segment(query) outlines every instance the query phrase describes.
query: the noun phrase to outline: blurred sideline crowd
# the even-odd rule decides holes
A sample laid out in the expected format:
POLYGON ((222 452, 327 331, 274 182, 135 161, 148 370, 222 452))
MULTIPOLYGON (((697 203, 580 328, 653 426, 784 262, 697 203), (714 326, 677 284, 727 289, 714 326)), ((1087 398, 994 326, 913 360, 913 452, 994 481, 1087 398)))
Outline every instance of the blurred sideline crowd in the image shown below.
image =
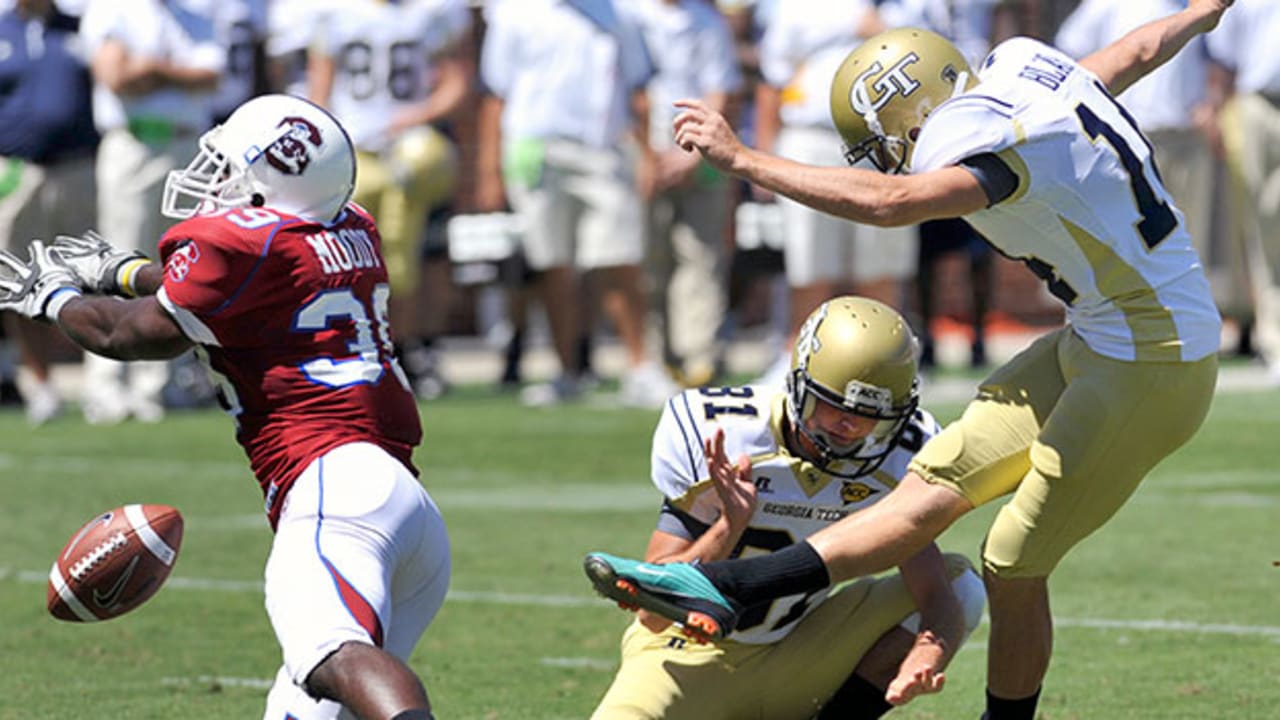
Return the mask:
MULTIPOLYGON (((725 112, 756 147, 804 162, 837 166, 845 161, 829 112, 830 81, 840 61, 865 38, 897 25, 926 27, 952 39, 976 68, 991 46, 1013 35, 1035 35, 1081 58, 1144 22, 1178 10, 1179 0, 485 0, 0 0, 0 247, 21 254, 30 240, 97 229, 108 241, 151 254, 168 223, 160 213, 165 177, 194 157, 199 137, 255 94, 283 91, 308 98, 340 118, 358 151, 356 200, 379 221, 392 288, 391 316, 401 362, 423 400, 449 391, 439 358, 449 336, 488 334, 503 357, 501 378, 529 406, 578 400, 598 382, 592 359, 602 337, 615 338, 626 359, 617 390, 624 405, 656 408, 679 387, 704 385, 723 376, 726 345, 747 327, 770 324, 776 359, 761 370, 761 382, 782 382, 793 337, 810 311, 830 296, 856 292, 902 309, 920 335, 924 368, 937 364, 935 333, 949 321, 967 326, 970 365, 984 367, 993 318, 1040 325, 1062 320, 1036 277, 999 256, 963 221, 940 221, 902 230, 857 226, 726 178, 671 143, 675 99, 698 98, 725 112), (560 369, 549 381, 526 383, 520 361, 543 327, 560 369)), ((1223 351, 1258 356, 1280 386, 1280 49, 1267 45, 1280 35, 1280 15, 1272 0, 1239 0, 1221 27, 1120 97, 1153 144, 1161 174, 1187 220, 1233 334, 1223 351)), ((212 394, 193 361, 123 363, 75 353, 56 330, 6 314, 0 348, 0 400, 21 401, 32 425, 52 420, 66 404, 49 375, 54 362, 83 362, 81 411, 88 422, 159 421, 167 408, 211 402, 212 394)))

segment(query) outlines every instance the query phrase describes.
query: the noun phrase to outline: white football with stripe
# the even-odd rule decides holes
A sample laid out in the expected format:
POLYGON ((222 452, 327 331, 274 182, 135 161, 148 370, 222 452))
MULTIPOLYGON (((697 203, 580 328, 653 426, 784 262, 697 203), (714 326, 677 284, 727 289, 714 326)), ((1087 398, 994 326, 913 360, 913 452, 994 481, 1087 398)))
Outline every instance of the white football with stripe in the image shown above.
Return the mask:
POLYGON ((155 504, 131 504, 102 513, 79 529, 68 541, 51 568, 47 594, 47 609, 56 618, 72 622, 93 622, 114 618, 135 609, 155 594, 169 574, 177 558, 184 527, 181 514, 173 507, 155 504))

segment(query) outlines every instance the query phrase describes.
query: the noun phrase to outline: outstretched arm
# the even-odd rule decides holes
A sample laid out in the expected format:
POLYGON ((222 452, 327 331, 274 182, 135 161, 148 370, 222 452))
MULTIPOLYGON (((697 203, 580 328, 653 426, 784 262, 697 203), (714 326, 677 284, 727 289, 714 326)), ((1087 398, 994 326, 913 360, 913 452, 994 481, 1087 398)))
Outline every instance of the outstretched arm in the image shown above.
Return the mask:
POLYGON ((1193 38, 1216 27, 1222 15, 1234 0, 1192 0, 1186 9, 1140 26, 1110 45, 1081 60, 1080 64, 1097 75, 1112 94, 1119 94, 1150 72, 1169 60, 1193 38))
POLYGON ((859 168, 814 166, 796 162, 744 146, 722 116, 697 100, 682 100, 675 104, 683 109, 674 122, 676 142, 687 151, 697 150, 713 165, 762 187, 829 214, 865 224, 890 227, 915 224, 930 219, 962 216, 987 207, 989 203, 986 193, 974 175, 967 170, 954 166, 916 175, 887 175, 859 168))
POLYGON ((183 333, 175 321, 154 296, 128 300, 105 296, 85 296, 68 301, 57 316, 56 324, 78 345, 96 354, 121 360, 174 358, 194 345, 183 333))

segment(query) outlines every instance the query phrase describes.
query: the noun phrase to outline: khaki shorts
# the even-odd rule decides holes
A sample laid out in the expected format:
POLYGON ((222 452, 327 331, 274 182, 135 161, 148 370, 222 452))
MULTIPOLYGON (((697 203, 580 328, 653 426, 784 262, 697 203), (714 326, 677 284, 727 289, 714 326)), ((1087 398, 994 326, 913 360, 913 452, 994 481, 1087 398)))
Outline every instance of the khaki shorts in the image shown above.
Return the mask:
MULTIPOLYGON (((899 573, 875 578, 862 578, 837 590, 785 637, 771 644, 746 644, 730 641, 701 645, 685 638, 675 626, 654 634, 637 621, 628 628, 622 640, 622 665, 592 720, 739 720, 808 720, 837 691, 875 642, 894 627, 911 621, 916 609, 899 573)), ((947 568, 966 614, 967 631, 971 631, 980 620, 985 597, 981 582, 968 561, 960 555, 946 554, 947 568)))
POLYGON ((516 140, 504 149, 504 174, 508 196, 523 225, 522 245, 528 265, 536 271, 556 267, 574 267, 580 270, 638 265, 644 260, 645 236, 643 207, 634 185, 631 161, 622 150, 593 148, 565 140, 516 140))
POLYGON ((1211 403, 1217 376, 1216 354, 1194 362, 1128 362, 1108 358, 1092 351, 1069 326, 1044 336, 992 374, 959 419, 929 441, 912 462, 911 469, 930 482, 950 487, 977 506, 1013 492, 1011 500, 1000 510, 984 542, 984 569, 1001 577, 1046 577, 1068 550, 1107 521, 1120 508, 1153 467, 1190 439, 1202 424, 1211 403))
MULTIPOLYGON (((867 282, 888 278, 903 279, 915 273, 918 242, 917 227, 884 228, 859 224, 825 213, 779 195, 777 201, 782 211, 785 273, 789 286, 800 287, 828 281, 846 281, 867 282)), ((845 161, 840 151, 842 140, 835 130, 787 127, 781 130, 777 142, 777 153, 783 157, 819 166, 844 166, 845 161)))

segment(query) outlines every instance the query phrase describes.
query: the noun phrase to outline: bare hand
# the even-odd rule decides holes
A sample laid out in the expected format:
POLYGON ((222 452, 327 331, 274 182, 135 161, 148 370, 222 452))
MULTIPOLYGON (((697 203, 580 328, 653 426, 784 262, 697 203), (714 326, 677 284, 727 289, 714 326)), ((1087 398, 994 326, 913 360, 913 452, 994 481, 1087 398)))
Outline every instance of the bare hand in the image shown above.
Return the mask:
POLYGON ((892 705, 897 706, 903 705, 922 695, 940 692, 945 684, 945 673, 939 671, 935 672, 932 667, 923 667, 910 671, 904 667, 889 685, 886 691, 885 699, 892 705))
POLYGON ((714 167, 730 172, 736 158, 745 148, 723 115, 712 110, 699 100, 680 100, 675 102, 675 106, 683 109, 673 121, 676 144, 688 152, 699 151, 714 167))
POLYGON ((724 514, 731 528, 741 529, 746 527, 756 507, 757 499, 756 487, 751 476, 752 465, 749 457, 744 454, 734 463, 730 462, 725 452, 725 434, 723 428, 717 428, 713 436, 704 440, 704 448, 709 474, 722 505, 724 514))
POLYGON ((1233 4, 1234 0, 1190 0, 1188 11, 1207 13, 1207 19, 1199 28, 1201 32, 1208 32, 1216 27, 1223 13, 1233 4))

